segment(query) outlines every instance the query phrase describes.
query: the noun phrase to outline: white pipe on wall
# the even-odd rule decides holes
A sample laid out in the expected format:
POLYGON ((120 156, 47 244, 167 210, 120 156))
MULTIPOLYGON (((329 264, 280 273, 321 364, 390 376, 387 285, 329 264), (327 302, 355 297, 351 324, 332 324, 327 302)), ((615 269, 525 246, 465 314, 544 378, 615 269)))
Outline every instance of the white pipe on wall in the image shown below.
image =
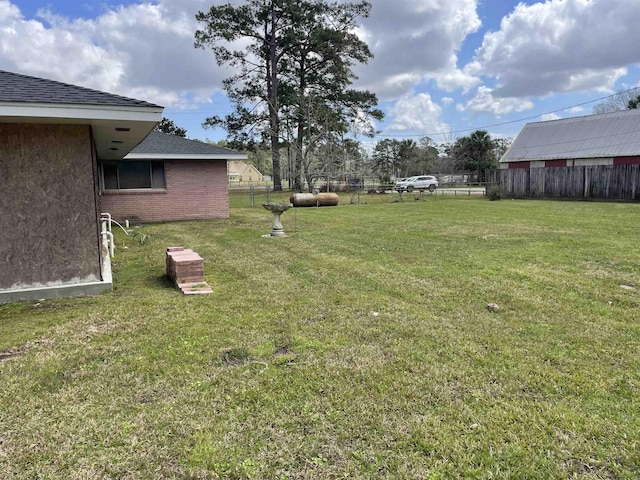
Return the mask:
POLYGON ((110 255, 113 259, 114 255, 114 238, 112 232, 104 231, 103 230, 102 235, 107 237, 108 239, 108 243, 109 247, 110 255))
POLYGON ((111 222, 112 224, 112 218, 110 213, 104 212, 100 214, 101 218, 99 219, 102 221, 106 221, 108 222, 108 226, 107 229, 110 233, 112 231, 112 227, 111 222))

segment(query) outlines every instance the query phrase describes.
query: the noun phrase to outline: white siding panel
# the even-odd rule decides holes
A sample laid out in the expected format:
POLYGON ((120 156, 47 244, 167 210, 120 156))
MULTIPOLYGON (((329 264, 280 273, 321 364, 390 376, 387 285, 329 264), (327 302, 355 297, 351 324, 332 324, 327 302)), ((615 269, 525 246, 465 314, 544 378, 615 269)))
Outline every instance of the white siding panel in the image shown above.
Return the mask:
POLYGON ((614 161, 613 158, 596 158, 594 159, 577 159, 573 161, 575 166, 594 166, 609 165, 613 165, 614 161))

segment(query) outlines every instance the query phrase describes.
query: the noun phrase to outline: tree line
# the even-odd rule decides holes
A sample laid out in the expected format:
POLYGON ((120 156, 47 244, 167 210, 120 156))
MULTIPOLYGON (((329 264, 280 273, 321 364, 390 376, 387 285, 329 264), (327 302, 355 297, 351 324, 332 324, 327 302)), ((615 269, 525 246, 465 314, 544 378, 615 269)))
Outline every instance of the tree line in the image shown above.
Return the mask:
MULTIPOLYGON (((394 179, 423 174, 458 174, 463 173, 477 181, 485 181, 484 176, 485 171, 497 168, 499 160, 512 143, 512 138, 492 138, 486 131, 480 130, 451 142, 438 144, 428 137, 424 137, 418 141, 407 139, 400 140, 386 138, 378 141, 371 151, 364 150, 359 142, 348 140, 335 144, 328 143, 310 155, 306 166, 305 181, 309 188, 313 187, 318 180, 329 181, 336 180, 346 182, 351 179, 376 177, 383 184, 390 184, 394 179)), ((249 152, 249 161, 263 173, 271 174, 269 156, 269 151, 264 147, 249 152)), ((283 144, 280 150, 282 178, 291 182, 294 158, 287 145, 283 144)), ((222 146, 229 146, 228 142, 218 142, 222 146)))
MULTIPOLYGON (((331 181, 335 180, 346 181, 350 179, 375 176, 384 184, 391 183, 393 179, 423 174, 447 174, 464 173, 472 176, 478 181, 484 181, 484 171, 497 168, 497 162, 506 151, 512 142, 512 138, 492 138, 485 130, 478 130, 469 135, 448 143, 438 144, 428 137, 424 137, 418 141, 407 139, 402 140, 385 138, 377 142, 371 152, 367 152, 360 143, 352 139, 344 138, 337 142, 325 142, 305 155, 303 183, 312 189, 318 180, 331 181)), ((296 177, 297 149, 286 142, 278 143, 278 152, 280 159, 280 178, 287 181, 293 188, 296 177)), ((267 143, 253 143, 251 150, 244 149, 248 155, 248 161, 265 175, 273 175, 270 147, 267 143)), ((173 121, 164 118, 155 130, 184 137, 186 136, 186 130, 177 126, 173 121)), ((232 142, 223 140, 216 142, 208 141, 222 147, 239 148, 232 142)))
POLYGON ((493 139, 485 130, 478 130, 467 136, 461 137, 452 142, 437 144, 429 137, 424 137, 417 142, 413 140, 384 139, 376 143, 371 160, 372 169, 383 182, 396 178, 430 173, 435 174, 442 174, 465 173, 474 176, 477 181, 484 181, 484 171, 497 168, 497 162, 511 144, 511 139, 501 138, 493 139))

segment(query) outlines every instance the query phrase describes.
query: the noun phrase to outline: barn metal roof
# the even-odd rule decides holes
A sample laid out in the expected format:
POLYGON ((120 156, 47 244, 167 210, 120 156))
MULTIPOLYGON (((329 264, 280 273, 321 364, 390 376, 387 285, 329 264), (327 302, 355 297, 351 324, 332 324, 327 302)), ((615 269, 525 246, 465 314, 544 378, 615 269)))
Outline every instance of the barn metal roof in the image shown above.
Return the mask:
POLYGON ((531 123, 526 125, 500 160, 500 163, 525 161, 567 159, 603 158, 640 155, 640 111, 636 109, 604 114, 575 117, 565 119, 531 123))

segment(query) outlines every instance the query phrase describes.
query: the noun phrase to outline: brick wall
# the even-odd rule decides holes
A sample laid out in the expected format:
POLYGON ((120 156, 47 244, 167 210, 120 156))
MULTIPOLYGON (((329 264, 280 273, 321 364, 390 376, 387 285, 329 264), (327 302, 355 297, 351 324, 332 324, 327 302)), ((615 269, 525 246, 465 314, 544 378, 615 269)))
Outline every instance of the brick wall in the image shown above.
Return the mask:
POLYGON ((103 192, 100 198, 100 211, 110 213, 116 221, 122 222, 127 219, 135 223, 201 219, 229 218, 227 164, 226 160, 207 161, 175 160, 165 162, 166 190, 160 191, 144 190, 130 191, 125 190, 103 192))

